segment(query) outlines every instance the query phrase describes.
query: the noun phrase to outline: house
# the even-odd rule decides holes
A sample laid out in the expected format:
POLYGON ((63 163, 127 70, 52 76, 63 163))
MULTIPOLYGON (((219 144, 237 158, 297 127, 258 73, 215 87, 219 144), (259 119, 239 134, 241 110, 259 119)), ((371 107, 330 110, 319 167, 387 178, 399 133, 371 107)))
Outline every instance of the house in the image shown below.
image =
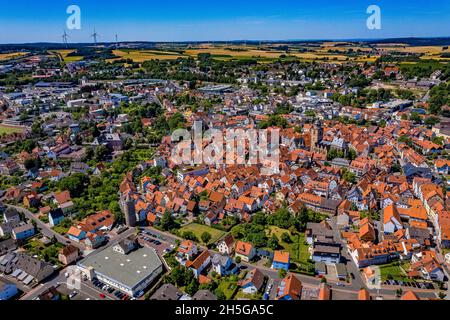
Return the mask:
POLYGON ((63 209, 58 208, 58 209, 51 210, 48 214, 49 224, 53 227, 61 223, 64 219, 64 214, 62 210, 63 209))
POLYGON ((217 248, 222 255, 232 255, 234 251, 234 239, 232 235, 230 234, 227 235, 227 236, 218 243, 217 248))
POLYGON ((237 272, 237 266, 235 265, 230 257, 226 255, 215 254, 212 259, 212 265, 213 271, 215 271, 218 275, 222 276, 226 276, 237 272))
POLYGON ((34 225, 30 223, 31 224, 27 224, 14 228, 12 231, 12 235, 13 239, 18 240, 23 240, 31 237, 35 234, 35 230, 34 225))
POLYGON ((283 279, 277 289, 276 296, 276 300, 300 300, 302 292, 302 284, 300 280, 293 274, 289 274, 286 278, 283 279))
POLYGON ((193 271, 195 277, 198 278, 201 273, 211 262, 211 257, 208 250, 205 250, 192 261, 188 260, 186 263, 186 267, 193 271))
POLYGON ((274 252, 274 256, 272 264, 272 268, 275 269, 283 269, 287 271, 289 270, 290 262, 290 256, 289 252, 278 251, 278 250, 274 252))
POLYGON ((3 215, 3 219, 5 223, 12 222, 19 223, 21 220, 20 216, 17 210, 16 210, 12 208, 8 208, 4 211, 3 215))
POLYGON ((76 247, 72 245, 68 245, 60 250, 58 257, 58 260, 65 265, 68 265, 76 261, 79 257, 79 249, 76 247))
POLYGON ((178 288, 171 284, 164 284, 151 296, 150 300, 179 300, 182 296, 183 294, 178 288))
POLYGON ((254 257, 256 253, 255 249, 251 243, 244 242, 242 241, 238 241, 235 246, 235 257, 240 257, 243 261, 247 262, 251 261, 254 257))
POLYGON ((16 269, 20 269, 27 274, 37 283, 39 283, 46 279, 53 274, 55 270, 51 264, 30 256, 26 254, 20 254, 16 255, 17 261, 15 265, 16 269))
POLYGON ((78 228, 73 226, 68 230, 67 235, 71 241, 80 242, 86 238, 86 232, 80 228, 78 228))
POLYGON ((420 300, 419 298, 414 292, 410 291, 406 291, 402 296, 400 300, 420 300))
POLYGON ((185 265, 187 261, 192 260, 197 254, 197 247, 195 243, 193 241, 189 240, 184 240, 179 246, 177 250, 177 254, 176 254, 175 258, 181 265, 185 265))
POLYGON ((264 283, 264 274, 256 268, 251 271, 247 273, 244 279, 239 281, 238 285, 242 287, 242 291, 246 294, 255 294, 260 291, 264 283))
POLYGON ((383 210, 383 229, 385 234, 391 234, 398 230, 403 229, 403 226, 401 222, 401 218, 397 208, 395 205, 396 204, 392 204, 388 206, 383 210))
POLYGON ((0 301, 3 301, 8 300, 17 295, 18 293, 17 287, 15 284, 7 282, 5 282, 2 280, 0 280, 0 301))
POLYGON ((211 291, 207 290, 199 290, 192 296, 192 300, 201 300, 205 301, 210 300, 210 301, 217 300, 217 298, 211 291))

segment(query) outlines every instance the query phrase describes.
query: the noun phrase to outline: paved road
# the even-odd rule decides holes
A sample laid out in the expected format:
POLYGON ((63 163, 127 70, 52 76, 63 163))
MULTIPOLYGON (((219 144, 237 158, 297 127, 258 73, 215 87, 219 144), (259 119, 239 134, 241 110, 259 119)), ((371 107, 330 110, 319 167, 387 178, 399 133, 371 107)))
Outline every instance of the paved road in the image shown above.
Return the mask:
POLYGON ((8 207, 9 207, 13 208, 22 213, 29 219, 35 222, 38 228, 41 230, 42 234, 50 238, 55 237, 59 243, 66 245, 71 244, 78 248, 83 252, 86 248, 83 244, 72 241, 69 239, 59 234, 53 230, 47 225, 40 220, 37 216, 28 210, 22 207, 6 204, 4 204, 8 207))
MULTIPOLYGON (((367 288, 359 270, 350 258, 350 257, 346 249, 344 248, 343 255, 348 261, 347 265, 348 271, 354 274, 355 278, 350 284, 344 283, 346 284, 337 286, 337 282, 328 281, 328 284, 331 286, 332 290, 356 294, 362 288, 367 288)), ((295 274, 302 282, 305 286, 317 288, 321 281, 321 279, 311 276, 295 273, 295 274)), ((145 229, 149 230, 153 233, 161 236, 165 238, 167 242, 175 244, 177 240, 182 242, 183 239, 167 232, 163 232, 152 227, 146 227, 145 229)), ((402 291, 414 291, 420 298, 437 298, 437 291, 433 291, 407 287, 403 287, 402 291)), ((278 271, 272 269, 243 262, 240 264, 246 266, 249 268, 257 268, 264 274, 273 279, 278 279, 278 271)), ((395 298, 397 287, 392 287, 394 288, 368 289, 368 291, 374 296, 391 296, 395 298)), ((219 252, 213 250, 209 250, 210 254, 214 254, 219 252)), ((203 249, 207 249, 204 246, 203 249)))

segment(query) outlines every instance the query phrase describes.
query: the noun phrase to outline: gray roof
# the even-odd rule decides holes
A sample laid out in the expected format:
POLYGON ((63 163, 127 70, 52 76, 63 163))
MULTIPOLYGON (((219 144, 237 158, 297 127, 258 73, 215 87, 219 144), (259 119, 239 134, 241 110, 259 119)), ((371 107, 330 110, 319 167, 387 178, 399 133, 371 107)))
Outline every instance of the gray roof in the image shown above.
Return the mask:
POLYGON ((212 293, 208 290, 200 290, 196 292, 193 297, 193 300, 217 300, 217 297, 212 293))
POLYGON ((156 270, 162 266, 162 263, 154 249, 143 247, 124 255, 113 250, 113 246, 110 247, 89 256, 80 262, 79 265, 84 268, 92 267, 95 272, 120 283, 128 288, 132 289, 139 283, 153 274, 156 270))
POLYGON ((183 294, 182 293, 178 288, 171 284, 165 284, 162 286, 152 295, 151 300, 179 300, 183 294))

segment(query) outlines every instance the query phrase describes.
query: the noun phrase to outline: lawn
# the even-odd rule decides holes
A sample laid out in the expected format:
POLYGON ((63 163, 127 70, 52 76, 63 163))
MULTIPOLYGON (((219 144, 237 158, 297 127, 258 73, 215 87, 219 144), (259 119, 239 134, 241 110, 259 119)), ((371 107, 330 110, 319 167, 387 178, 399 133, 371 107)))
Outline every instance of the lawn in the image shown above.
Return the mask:
POLYGON ((191 223, 179 229, 179 231, 182 236, 184 232, 190 231, 194 233, 198 240, 199 241, 204 242, 201 240, 201 236, 204 232, 208 232, 211 236, 211 239, 208 244, 213 243, 220 239, 221 237, 225 235, 225 232, 208 226, 195 223, 191 223))
POLYGON ((279 228, 274 226, 270 226, 267 232, 269 239, 274 233, 279 240, 279 243, 283 250, 290 253, 291 262, 300 264, 300 269, 306 271, 311 267, 313 267, 312 263, 308 261, 310 258, 309 247, 306 243, 305 234, 303 233, 297 233, 293 234, 288 230, 279 228), (292 242, 290 243, 283 242, 281 239, 283 233, 288 233, 291 237, 292 242))
POLYGON ((403 270, 408 268, 408 265, 396 265, 397 264, 393 263, 379 266, 380 271, 382 280, 383 281, 389 280, 406 281, 412 281, 412 280, 408 278, 405 270, 403 270))
POLYGON ((19 133, 23 132, 24 130, 23 128, 19 127, 8 126, 4 125, 0 125, 0 136, 4 134, 19 133))
POLYGON ((49 244, 45 245, 40 241, 36 239, 32 239, 25 245, 23 247, 31 256, 37 255, 41 259, 42 259, 53 264, 59 264, 58 256, 59 252, 63 245, 59 243, 49 244))
POLYGON ((226 300, 231 300, 234 296, 236 293, 236 292, 238 289, 237 283, 233 281, 228 280, 224 280, 219 284, 218 289, 220 289, 224 294, 226 298, 226 300))

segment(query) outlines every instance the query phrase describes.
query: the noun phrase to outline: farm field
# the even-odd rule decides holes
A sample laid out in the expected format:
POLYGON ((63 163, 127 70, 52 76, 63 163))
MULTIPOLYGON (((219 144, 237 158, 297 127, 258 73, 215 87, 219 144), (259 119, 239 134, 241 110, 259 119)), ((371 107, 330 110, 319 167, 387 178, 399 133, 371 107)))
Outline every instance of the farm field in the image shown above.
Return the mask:
POLYGON ((70 62, 74 62, 79 61, 83 59, 83 56, 67 56, 70 54, 74 52, 75 52, 75 50, 71 50, 69 49, 67 50, 59 50, 51 51, 49 52, 54 53, 61 56, 62 60, 67 63, 70 62))
POLYGON ((208 232, 211 236, 211 240, 209 242, 209 243, 213 243, 220 239, 221 237, 225 235, 225 232, 208 226, 195 223, 191 223, 183 227, 179 230, 180 234, 184 234, 182 233, 189 231, 193 232, 199 241, 204 242, 201 240, 201 236, 204 232, 208 232))
POLYGON ((24 129, 19 127, 8 126, 0 124, 0 135, 7 134, 16 133, 20 133, 24 131, 24 129))
POLYGON ((14 58, 18 58, 24 56, 28 54, 28 52, 17 52, 15 53, 0 53, 0 61, 8 60, 14 58))
POLYGON ((137 63, 141 63, 148 60, 157 60, 155 59, 164 60, 173 60, 182 57, 187 57, 184 55, 178 54, 175 52, 151 50, 113 50, 113 54, 119 58, 113 59, 109 59, 109 61, 113 61, 121 59, 130 59, 137 63))

